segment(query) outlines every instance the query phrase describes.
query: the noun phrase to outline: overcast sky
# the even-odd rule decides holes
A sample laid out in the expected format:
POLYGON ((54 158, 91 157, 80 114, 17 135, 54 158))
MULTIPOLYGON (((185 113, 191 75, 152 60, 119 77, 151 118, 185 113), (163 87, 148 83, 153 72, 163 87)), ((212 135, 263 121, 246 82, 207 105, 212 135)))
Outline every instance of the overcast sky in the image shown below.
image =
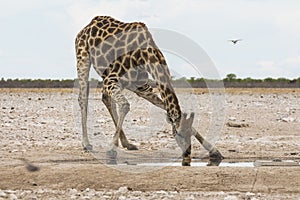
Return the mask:
MULTIPOLYGON (((225 0, 162 0, 158 1, 138 0, 49 0, 8 0, 10 1, 0 0, 0 78, 46 78, 57 79, 76 78, 76 65, 74 49, 74 40, 77 33, 96 15, 109 15, 126 22, 139 21, 146 23, 149 28, 157 28, 171 30, 184 35, 194 41, 203 49, 214 63, 221 77, 225 77, 229 73, 235 73, 239 77, 263 78, 268 77, 280 77, 295 78, 300 77, 300 1, 296 0, 225 0), (227 40, 240 38, 244 39, 235 45, 227 40)), ((189 63, 163 50, 172 71, 176 72, 179 76, 196 77, 201 76, 190 69, 189 63)))

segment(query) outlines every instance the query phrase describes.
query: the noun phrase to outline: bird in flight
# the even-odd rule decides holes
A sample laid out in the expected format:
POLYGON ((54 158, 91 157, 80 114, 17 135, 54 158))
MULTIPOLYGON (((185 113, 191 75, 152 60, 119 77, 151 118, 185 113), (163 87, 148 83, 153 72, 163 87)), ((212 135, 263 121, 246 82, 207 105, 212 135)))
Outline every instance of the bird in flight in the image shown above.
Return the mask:
POLYGON ((233 43, 234 44, 238 44, 236 43, 242 40, 243 39, 233 39, 231 40, 227 40, 229 41, 233 43))

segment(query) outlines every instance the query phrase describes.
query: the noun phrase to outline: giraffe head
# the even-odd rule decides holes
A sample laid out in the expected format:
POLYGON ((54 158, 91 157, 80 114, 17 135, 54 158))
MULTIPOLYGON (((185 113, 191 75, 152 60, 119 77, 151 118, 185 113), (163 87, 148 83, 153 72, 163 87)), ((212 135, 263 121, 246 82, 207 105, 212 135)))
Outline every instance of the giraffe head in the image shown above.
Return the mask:
POLYGON ((185 113, 182 115, 178 128, 175 128, 173 125, 173 133, 175 137, 177 143, 184 153, 191 145, 191 136, 193 135, 193 131, 192 126, 194 119, 194 114, 192 111, 189 118, 187 118, 187 114, 185 113))

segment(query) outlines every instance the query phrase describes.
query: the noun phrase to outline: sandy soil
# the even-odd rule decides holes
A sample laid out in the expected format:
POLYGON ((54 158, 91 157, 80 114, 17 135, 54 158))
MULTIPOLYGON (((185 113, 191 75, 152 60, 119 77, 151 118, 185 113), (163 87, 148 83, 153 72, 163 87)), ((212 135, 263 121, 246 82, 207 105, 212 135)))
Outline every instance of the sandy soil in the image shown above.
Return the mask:
MULTIPOLYGON (((89 136, 96 152, 90 153, 82 151, 79 119, 80 115, 77 103, 77 91, 52 89, 0 89, 0 163, 0 199, 15 199, 19 198, 32 199, 186 199, 300 199, 300 167, 148 167, 124 164, 128 156, 136 163, 148 161, 157 157, 172 159, 180 157, 180 151, 171 135, 169 126, 165 121, 164 112, 132 94, 125 93, 132 105, 124 125, 124 131, 131 142, 138 146, 139 151, 129 152, 120 148, 121 166, 108 166, 103 164, 102 154, 97 152, 108 149, 114 129, 112 121, 101 99, 101 95, 96 91, 91 91, 89 109, 89 136)), ((201 90, 181 90, 177 92, 183 111, 196 113, 194 127, 221 151, 225 158, 224 162, 251 162, 261 159, 283 159, 300 161, 300 89, 228 89, 224 94, 219 91, 201 90)), ((207 152, 193 139, 193 161, 200 159, 206 161, 207 152)))

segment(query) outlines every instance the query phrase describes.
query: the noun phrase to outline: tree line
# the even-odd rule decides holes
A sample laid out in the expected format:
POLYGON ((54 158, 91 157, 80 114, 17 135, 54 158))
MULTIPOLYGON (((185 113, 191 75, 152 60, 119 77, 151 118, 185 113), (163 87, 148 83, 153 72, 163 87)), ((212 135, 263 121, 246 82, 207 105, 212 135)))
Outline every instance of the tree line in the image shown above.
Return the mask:
MULTIPOLYGON (((244 78, 239 78, 234 74, 232 73, 227 75, 224 79, 220 80, 201 78, 192 77, 188 78, 183 77, 175 79, 177 78, 172 77, 172 81, 175 87, 182 88, 191 88, 189 87, 198 88, 214 87, 241 88, 300 88, 300 77, 295 79, 281 78, 272 78, 270 77, 262 79, 244 78)), ((60 80, 46 79, 6 79, 2 78, 0 81, 0 88, 72 88, 76 85, 77 79, 64 79, 60 80)), ((94 78, 90 79, 91 87, 101 87, 102 82, 94 78)), ((149 83, 154 87, 155 87, 154 81, 149 83)))

